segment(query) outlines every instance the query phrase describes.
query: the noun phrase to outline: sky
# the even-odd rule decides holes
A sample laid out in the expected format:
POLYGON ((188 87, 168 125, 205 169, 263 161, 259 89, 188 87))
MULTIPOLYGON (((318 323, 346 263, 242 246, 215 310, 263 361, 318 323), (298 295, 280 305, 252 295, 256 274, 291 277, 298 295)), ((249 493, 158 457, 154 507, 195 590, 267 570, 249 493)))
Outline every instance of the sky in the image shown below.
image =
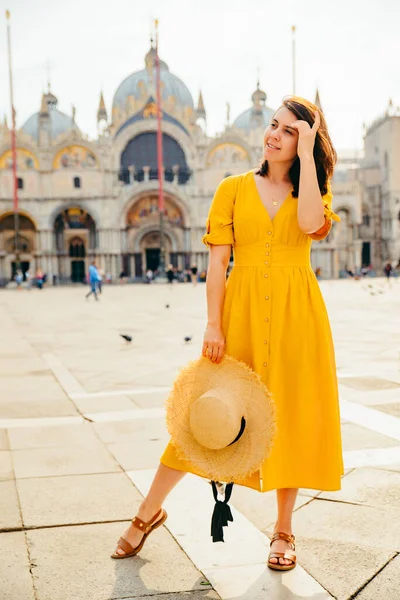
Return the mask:
POLYGON ((279 107, 283 97, 292 93, 292 25, 296 26, 296 93, 313 101, 317 86, 332 139, 337 149, 363 148, 363 123, 369 124, 385 112, 390 97, 396 107, 400 104, 400 2, 396 0, 203 0, 71 0, 63 3, 52 0, 0 0, 0 116, 6 114, 10 124, 10 109, 5 9, 11 10, 11 27, 14 97, 19 128, 32 113, 39 111, 42 92, 46 90, 49 71, 52 91, 58 98, 60 110, 69 114, 75 105, 77 126, 91 137, 96 137, 96 115, 101 89, 110 116, 113 96, 119 84, 131 73, 144 68, 144 57, 148 50, 154 19, 159 18, 159 54, 174 74, 181 78, 188 87, 196 103, 201 88, 207 113, 207 133, 211 135, 223 131, 226 118, 226 102, 230 103, 232 121, 250 106, 259 73, 260 86, 267 94, 267 105, 274 109, 279 107))

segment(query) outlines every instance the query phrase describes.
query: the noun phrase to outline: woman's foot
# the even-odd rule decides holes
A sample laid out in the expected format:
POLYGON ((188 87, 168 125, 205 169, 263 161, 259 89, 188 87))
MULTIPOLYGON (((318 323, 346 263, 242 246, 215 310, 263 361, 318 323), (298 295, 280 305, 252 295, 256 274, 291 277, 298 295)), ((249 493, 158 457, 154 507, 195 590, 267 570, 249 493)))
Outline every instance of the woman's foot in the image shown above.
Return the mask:
MULTIPOLYGON (((287 552, 292 553, 294 550, 294 540, 293 545, 288 541, 281 539, 277 539, 272 542, 270 549, 270 553, 285 553, 287 552)), ((282 566, 288 566, 292 565, 295 561, 288 559, 280 557, 279 558, 273 557, 275 558, 269 558, 269 562, 272 564, 278 564, 282 566)), ((288 530, 284 532, 291 536, 292 536, 292 531, 288 529, 288 530)), ((274 528, 274 534, 282 530, 279 528, 274 528)))
MULTIPOLYGON (((132 548, 136 548, 140 543, 144 535, 139 529, 131 524, 122 536, 132 547, 132 548)), ((140 519, 146 523, 152 520, 152 519, 157 513, 160 509, 159 507, 157 508, 152 507, 148 508, 142 504, 136 516, 140 519)), ((118 544, 115 553, 123 557, 126 553, 118 544)), ((163 519, 163 514, 161 511, 159 519, 163 519)))

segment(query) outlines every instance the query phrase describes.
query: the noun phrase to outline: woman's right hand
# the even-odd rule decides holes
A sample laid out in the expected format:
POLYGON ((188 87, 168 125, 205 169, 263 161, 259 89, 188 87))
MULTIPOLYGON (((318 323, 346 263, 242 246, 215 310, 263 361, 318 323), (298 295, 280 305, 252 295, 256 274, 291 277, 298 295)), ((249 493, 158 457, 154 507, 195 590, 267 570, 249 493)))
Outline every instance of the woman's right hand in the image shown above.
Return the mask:
POLYGON ((207 325, 204 335, 202 353, 203 356, 209 358, 212 362, 216 363, 220 363, 224 355, 225 351, 225 338, 221 328, 216 326, 211 325, 207 325))

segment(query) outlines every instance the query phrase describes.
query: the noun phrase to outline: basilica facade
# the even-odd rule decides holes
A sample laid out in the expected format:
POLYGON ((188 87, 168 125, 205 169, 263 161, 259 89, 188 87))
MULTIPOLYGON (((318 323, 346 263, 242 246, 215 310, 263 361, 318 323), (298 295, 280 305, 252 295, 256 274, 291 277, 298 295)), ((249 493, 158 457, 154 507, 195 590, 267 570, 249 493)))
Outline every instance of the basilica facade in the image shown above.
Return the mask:
MULTIPOLYGON (((13 186, 10 132, 6 120, 0 127, 0 284, 7 284, 15 272, 17 243, 22 269, 34 273, 39 267, 51 280, 54 276, 61 282, 81 282, 87 272, 90 261, 95 259, 98 265, 115 280, 122 270, 133 280, 140 280, 147 269, 157 269, 160 257, 160 242, 158 200, 158 177, 164 181, 166 261, 183 270, 195 262, 201 271, 208 266, 208 252, 201 241, 210 204, 217 185, 227 175, 245 172, 258 165, 262 154, 263 132, 274 111, 267 106, 267 97, 258 84, 247 109, 231 122, 228 105, 226 122, 221 133, 213 137, 207 135, 207 115, 201 92, 196 105, 188 88, 161 59, 162 124, 164 169, 160 174, 157 168, 156 133, 155 49, 151 47, 145 57, 144 68, 129 75, 116 90, 110 114, 101 94, 97 113, 98 139, 91 140, 79 129, 74 113, 69 116, 59 110, 57 98, 50 89, 42 97, 40 110, 31 116, 17 132, 17 167, 19 206, 19 235, 16 240, 12 208, 13 186)), ((340 156, 333 183, 334 200, 333 209, 342 217, 325 241, 313 244, 312 261, 314 267, 319 266, 326 277, 337 277, 346 267, 355 268, 367 260, 383 260, 381 249, 374 246, 378 230, 373 223, 378 181, 376 161, 366 169, 362 157, 351 154, 340 156), (366 230, 366 206, 371 216, 366 230)), ((387 251, 398 252, 392 244, 387 251)))

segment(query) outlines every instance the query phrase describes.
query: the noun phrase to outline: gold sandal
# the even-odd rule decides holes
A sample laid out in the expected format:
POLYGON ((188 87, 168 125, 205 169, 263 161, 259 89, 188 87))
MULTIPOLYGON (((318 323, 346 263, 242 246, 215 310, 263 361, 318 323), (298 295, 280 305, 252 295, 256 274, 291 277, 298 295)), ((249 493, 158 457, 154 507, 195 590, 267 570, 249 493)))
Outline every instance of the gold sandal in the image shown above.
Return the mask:
POLYGON ((162 525, 166 520, 168 515, 164 509, 160 509, 152 519, 147 523, 136 516, 132 521, 133 526, 140 530, 144 534, 138 546, 133 548, 129 542, 123 537, 121 537, 116 545, 123 550, 125 554, 121 555, 115 552, 111 555, 111 558, 118 559, 123 559, 137 555, 141 550, 146 540, 150 533, 162 525))
MULTIPOLYGON (((296 554, 293 552, 270 552, 268 559, 268 567, 274 570, 285 571, 291 570, 295 568, 296 564, 296 554), (292 561, 292 564, 287 565, 285 564, 279 564, 279 558, 286 559, 292 561), (269 559, 274 558, 278 559, 278 563, 271 563, 269 559)), ((289 548, 294 551, 295 549, 295 537, 296 536, 281 532, 277 532, 273 534, 270 543, 270 547, 274 541, 279 540, 284 540, 289 544, 289 548)))

